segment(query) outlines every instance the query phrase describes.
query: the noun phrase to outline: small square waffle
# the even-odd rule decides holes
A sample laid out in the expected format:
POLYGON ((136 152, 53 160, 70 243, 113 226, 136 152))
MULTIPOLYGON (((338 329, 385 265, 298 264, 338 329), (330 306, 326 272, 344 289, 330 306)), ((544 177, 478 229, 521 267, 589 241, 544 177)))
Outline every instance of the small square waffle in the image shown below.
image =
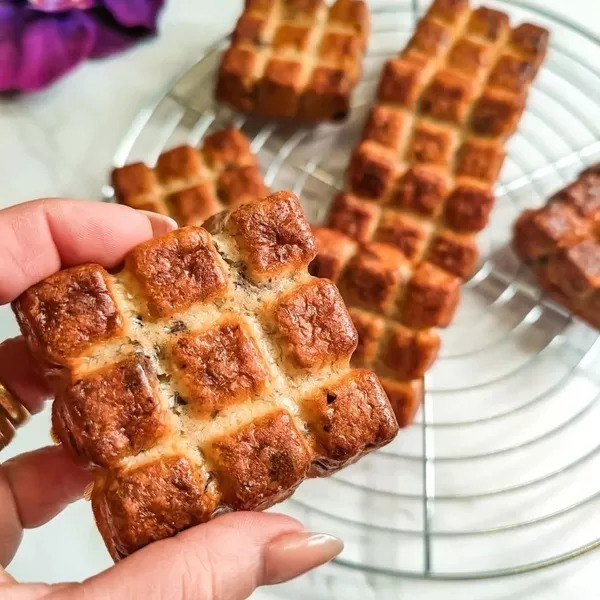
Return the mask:
POLYGON ((115 561, 149 543, 205 521, 224 510, 260 510, 284 499, 307 477, 328 475, 392 440, 398 425, 380 382, 370 370, 349 368, 349 359, 357 344, 357 334, 339 292, 331 281, 310 277, 306 268, 316 254, 314 238, 295 195, 283 191, 212 217, 203 227, 187 226, 139 245, 130 252, 121 271, 110 274, 98 265, 88 264, 63 270, 30 288, 12 304, 28 346, 56 383, 52 425, 57 438, 77 456, 98 466, 91 500, 98 527, 115 561))
POLYGON ((514 228, 513 245, 518 255, 531 266, 541 287, 553 298, 596 328, 600 328, 600 219, 600 163, 583 171, 576 181, 553 196, 545 207, 535 210, 526 210, 517 221, 514 228))
POLYGON ((362 57, 365 50, 369 29, 369 13, 364 0, 338 0, 330 7, 322 0, 274 0, 267 2, 247 1, 232 36, 232 43, 223 58, 219 71, 216 92, 216 98, 243 112, 251 112, 273 117, 297 117, 306 121, 338 120, 344 118, 349 110, 351 92, 360 78, 362 57))
POLYGON ((232 208, 244 203, 266 196, 269 192, 264 184, 257 160, 251 151, 249 141, 239 129, 225 129, 207 136, 199 150, 187 145, 177 147, 160 154, 154 169, 140 162, 129 164, 113 170, 112 183, 117 201, 137 209, 143 209, 172 217, 181 225, 199 225, 211 216, 226 208, 232 208))

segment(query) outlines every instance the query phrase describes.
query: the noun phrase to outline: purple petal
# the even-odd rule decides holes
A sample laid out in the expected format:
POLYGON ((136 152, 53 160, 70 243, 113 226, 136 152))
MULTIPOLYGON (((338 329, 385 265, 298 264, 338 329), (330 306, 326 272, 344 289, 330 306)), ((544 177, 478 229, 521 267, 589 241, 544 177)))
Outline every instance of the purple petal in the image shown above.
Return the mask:
POLYGON ((42 14, 27 23, 22 33, 21 42, 20 57, 18 61, 18 75, 12 86, 24 91, 38 90, 46 86, 74 67, 89 56, 94 46, 96 33, 94 24, 85 12, 73 11, 52 15, 42 14))
POLYGON ((28 0, 30 5, 37 10, 48 12, 57 12, 76 9, 86 10, 93 7, 96 3, 95 0, 28 0))
POLYGON ((117 26, 112 18, 104 18, 100 15, 96 15, 94 20, 96 25, 96 41, 90 56, 94 58, 101 58, 125 50, 141 38, 148 35, 148 31, 139 29, 134 30, 130 30, 117 26))
POLYGON ((104 6, 120 24, 126 27, 144 27, 153 32, 156 30, 156 25, 158 14, 164 3, 164 0, 104 0, 104 6))
POLYGON ((0 91, 13 90, 17 88, 18 69, 19 61, 19 50, 18 52, 20 34, 23 26, 22 10, 20 8, 0 5, 0 91))
POLYGON ((33 91, 47 86, 88 57, 100 57, 120 51, 142 38, 155 33, 158 14, 163 4, 163 0, 0 0, 0 91, 33 91), (74 10, 75 5, 87 10, 74 10))

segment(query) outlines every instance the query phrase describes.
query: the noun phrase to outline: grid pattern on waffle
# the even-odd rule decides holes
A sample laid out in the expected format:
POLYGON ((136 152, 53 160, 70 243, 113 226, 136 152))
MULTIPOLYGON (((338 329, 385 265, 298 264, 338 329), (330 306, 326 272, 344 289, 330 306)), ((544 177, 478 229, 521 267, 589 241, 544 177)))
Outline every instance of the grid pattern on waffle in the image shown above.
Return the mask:
POLYGON ((239 129, 230 128, 213 133, 204 139, 202 147, 198 150, 187 145, 177 147, 160 154, 154 169, 140 162, 113 169, 112 183, 117 201, 137 209, 145 209, 172 217, 181 225, 198 225, 217 212, 266 196, 269 192, 264 184, 257 160, 251 151, 249 141, 239 129))
MULTIPOLYGON (((413 37, 399 56, 386 62, 380 79, 376 102, 365 124, 362 140, 354 151, 347 172, 346 190, 335 198, 327 219, 328 230, 317 234, 320 255, 312 270, 317 274, 335 277, 349 306, 361 310, 354 322, 364 337, 359 346, 372 350, 358 353, 354 360, 358 364, 373 365, 383 378, 390 376, 396 383, 422 376, 434 361, 439 347, 439 337, 433 328, 449 325, 458 303, 459 283, 472 274, 479 256, 474 236, 486 226, 494 201, 492 188, 504 159, 504 143, 514 131, 525 106, 527 92, 546 54, 549 32, 532 24, 523 24, 511 30, 507 14, 487 8, 470 9, 468 0, 436 0, 416 27, 413 37), (377 281, 377 291, 389 290, 385 305, 370 297, 377 281), (369 289, 364 282, 370 279, 373 283, 369 289)), ((417 407, 412 406, 403 411, 408 415, 417 407)))
POLYGON ((225 54, 219 70, 216 98, 244 112, 252 112, 273 117, 297 117, 309 121, 339 119, 345 117, 349 109, 352 90, 360 78, 362 58, 366 46, 369 27, 369 13, 364 0, 338 0, 330 7, 322 0, 247 0, 232 37, 232 44, 225 54))
POLYGON ((361 242, 376 241, 398 246, 414 265, 426 260, 461 278, 469 277, 476 264, 478 254, 473 235, 485 227, 493 204, 492 188, 504 158, 503 144, 513 132, 524 108, 528 89, 545 55, 548 37, 547 30, 528 24, 510 30, 507 14, 482 7, 471 11, 467 0, 437 0, 417 26, 414 34, 401 56, 387 61, 381 76, 376 103, 369 116, 361 142, 354 152, 347 174, 347 191, 336 199, 329 216, 329 225, 361 242))
POLYGON ((96 264, 65 269, 26 291, 13 305, 22 331, 34 355, 56 376, 56 399, 53 406, 53 428, 58 438, 76 454, 100 466, 91 499, 98 526, 115 560, 150 542, 206 520, 224 509, 263 509, 289 496, 304 478, 329 474, 393 439, 398 427, 385 394, 373 372, 349 368, 349 358, 357 343, 357 334, 335 285, 308 275, 307 266, 315 253, 313 236, 294 195, 282 192, 209 219, 206 228, 186 227, 140 245, 127 256, 122 271, 111 275, 96 264))
POLYGON ((525 211, 515 223, 513 245, 518 255, 527 263, 531 265, 540 286, 552 297, 571 311, 596 327, 600 329, 600 230, 598 226, 600 219, 600 163, 585 169, 574 182, 551 197, 544 208, 525 211))

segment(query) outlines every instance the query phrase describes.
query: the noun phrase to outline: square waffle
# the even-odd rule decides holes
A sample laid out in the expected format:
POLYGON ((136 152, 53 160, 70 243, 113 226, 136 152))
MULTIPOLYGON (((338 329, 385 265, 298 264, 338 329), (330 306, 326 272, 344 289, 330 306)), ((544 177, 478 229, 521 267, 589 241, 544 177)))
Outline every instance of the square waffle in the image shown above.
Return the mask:
POLYGON ((541 287, 554 299, 595 327, 600 329, 600 227, 600 163, 583 171, 576 181, 553 196, 543 208, 525 211, 515 223, 513 245, 518 255, 531 266, 541 287))
POLYGON ((142 244, 131 251, 119 272, 110 274, 98 265, 89 264, 62 270, 26 291, 12 304, 28 346, 56 383, 52 417, 55 434, 74 454, 98 466, 91 500, 97 524, 115 561, 149 543, 206 520, 224 510, 260 510, 284 499, 307 477, 328 475, 393 439, 398 429, 393 412, 377 377, 369 370, 349 368, 349 359, 357 344, 357 333, 334 283, 309 276, 306 268, 315 254, 315 242, 295 196, 284 191, 211 218, 203 228, 188 226, 142 244))
POLYGON ((251 151, 249 142, 241 131, 232 128, 215 132, 204 139, 202 147, 198 150, 188 145, 180 146, 160 154, 154 169, 140 162, 113 169, 112 183, 117 201, 137 209, 145 209, 172 217, 181 225, 199 225, 213 214, 265 196, 269 193, 264 183, 256 158, 251 151))
POLYGON ((338 283, 362 338, 352 364, 372 367, 381 377, 402 426, 409 423, 420 402, 421 378, 436 358, 440 340, 434 328, 448 326, 457 307, 460 283, 474 272, 479 258, 475 235, 486 227, 494 202, 492 188, 504 160, 504 144, 515 129, 523 111, 528 89, 544 58, 548 43, 548 31, 527 23, 511 29, 507 14, 485 7, 471 9, 468 0, 436 0, 418 24, 404 51, 385 63, 378 86, 376 102, 368 115, 361 139, 350 159, 344 190, 334 199, 324 228, 315 231, 320 254, 310 267, 313 274, 330 277, 338 283))
POLYGON ((219 71, 216 92, 216 98, 243 112, 251 112, 273 117, 296 117, 308 121, 337 120, 345 117, 349 110, 351 92, 360 78, 362 58, 366 47, 369 28, 369 13, 364 0, 338 0, 330 7, 322 0, 276 0, 260 1, 246 0, 245 7, 233 33, 231 45, 224 55, 219 71))

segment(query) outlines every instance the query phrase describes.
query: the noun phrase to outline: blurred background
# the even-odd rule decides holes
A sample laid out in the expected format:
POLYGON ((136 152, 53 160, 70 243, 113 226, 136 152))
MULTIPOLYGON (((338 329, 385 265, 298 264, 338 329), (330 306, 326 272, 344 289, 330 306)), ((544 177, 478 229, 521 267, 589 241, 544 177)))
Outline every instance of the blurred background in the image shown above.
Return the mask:
MULTIPOLYGON (((155 101, 171 87, 179 75, 202 55, 203 51, 230 31, 241 9, 242 1, 221 0, 217 3, 192 0, 167 0, 158 22, 158 34, 121 53, 106 58, 85 62, 46 90, 24 95, 0 96, 0 209, 33 198, 59 196, 99 199, 119 143, 139 110, 155 101)), ((600 554, 592 551, 577 559, 533 573, 489 580, 460 582, 394 577, 331 565, 287 585, 257 592, 255 598, 423 598, 428 600, 462 598, 475 600, 521 598, 532 600, 578 598, 586 600, 598 597, 600 554)), ((18 579, 25 581, 54 581, 82 579, 110 565, 110 561, 93 523, 89 505, 83 501, 75 504, 44 528, 26 533, 24 542, 9 570, 18 579)), ((529 4, 551 11, 600 37, 600 6, 589 0, 529 0, 529 4)), ((35 417, 7 450, 0 454, 0 459, 49 442, 49 416, 45 413, 35 417)), ((17 329, 9 310, 3 306, 0 310, 0 338, 16 335, 17 329)), ((523 535, 541 536, 534 541, 542 546, 547 542, 539 532, 531 529, 523 535)), ((587 94, 596 94, 591 100, 600 103, 600 83, 587 94)), ((381 544, 370 551, 384 553, 392 550, 381 544)), ((580 399, 566 393, 561 400, 566 403, 580 399)), ((527 549, 517 562, 528 563, 527 549)), ((589 518, 588 513, 581 513, 579 526, 589 518)), ((402 555, 404 548, 395 544, 393 551, 402 555)), ((447 553, 456 553, 456 546, 448 546, 447 553)), ((412 546, 406 544, 406 554, 414 552, 412 546)), ((598 526, 598 519, 590 521, 590 527, 598 526)), ((596 418, 592 431, 598 431, 596 418)), ((569 393, 578 395, 577 387, 569 393)), ((501 538, 493 544, 503 544, 501 538)))

